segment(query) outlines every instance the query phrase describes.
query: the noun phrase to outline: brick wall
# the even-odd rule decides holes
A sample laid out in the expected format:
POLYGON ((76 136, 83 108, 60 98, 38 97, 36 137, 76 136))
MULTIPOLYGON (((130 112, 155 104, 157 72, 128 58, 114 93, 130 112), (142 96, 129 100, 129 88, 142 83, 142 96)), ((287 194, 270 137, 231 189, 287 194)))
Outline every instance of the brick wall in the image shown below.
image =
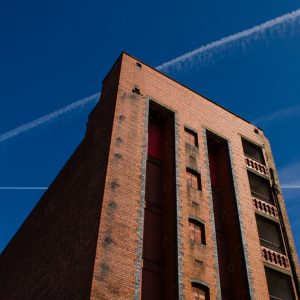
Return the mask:
MULTIPOLYGON (((262 131, 254 131, 256 127, 144 64, 123 53, 104 82, 100 105, 91 114, 85 139, 2 255, 0 277, 0 299, 31 299, 39 295, 43 298, 58 299, 63 295, 71 299, 139 299, 141 288, 142 249, 147 147, 148 110, 150 100, 156 102, 175 113, 175 143, 177 231, 179 299, 192 299, 191 281, 199 282, 209 287, 211 299, 220 299, 220 290, 212 200, 206 139, 206 129, 226 139, 229 143, 231 163, 245 259, 249 289, 252 299, 268 299, 268 291, 254 212, 241 140, 242 136, 265 148, 272 167, 273 163, 269 144, 262 131), (205 223, 206 245, 190 245, 188 220, 191 215, 205 223), (202 191, 191 190, 187 187, 185 173, 188 164, 201 172, 202 191), (198 133, 199 145, 198 149, 187 149, 184 137, 184 125, 191 128, 198 133)), ((292 251, 292 258, 299 275, 298 262, 281 194, 279 199, 292 251)))
MULTIPOLYGON (((210 288, 212 300, 217 298, 219 284, 217 274, 218 270, 216 262, 214 224, 212 213, 212 205, 208 166, 207 162, 206 143, 202 134, 203 129, 207 129, 227 139, 230 145, 231 161, 239 215, 241 222, 241 229, 250 293, 254 299, 268 299, 268 292, 255 219, 241 140, 241 135, 264 147, 266 142, 263 132, 259 129, 257 134, 253 125, 225 110, 201 96, 173 81, 144 64, 141 69, 137 68, 135 59, 127 55, 123 55, 122 64, 121 79, 126 76, 126 80, 120 82, 120 94, 130 94, 133 88, 137 86, 141 93, 138 97, 143 116, 149 99, 158 103, 175 112, 176 116, 176 128, 178 133, 176 143, 176 160, 180 183, 178 187, 178 230, 179 260, 181 264, 179 265, 180 297, 188 299, 191 297, 191 280, 196 279, 207 284, 210 288), (196 156, 197 166, 202 175, 202 191, 188 191, 184 175, 187 163, 187 154, 184 139, 184 128, 185 124, 197 131, 199 139, 199 150, 196 156), (191 214, 195 215, 206 224, 207 241, 206 246, 191 249, 188 231, 188 219, 191 214), (199 199, 199 206, 193 206, 191 202, 192 197, 199 199)), ((138 136, 143 134, 144 119, 135 123, 141 127, 136 139, 138 146, 142 148, 144 140, 138 136)), ((136 218, 143 218, 136 214, 136 218)))

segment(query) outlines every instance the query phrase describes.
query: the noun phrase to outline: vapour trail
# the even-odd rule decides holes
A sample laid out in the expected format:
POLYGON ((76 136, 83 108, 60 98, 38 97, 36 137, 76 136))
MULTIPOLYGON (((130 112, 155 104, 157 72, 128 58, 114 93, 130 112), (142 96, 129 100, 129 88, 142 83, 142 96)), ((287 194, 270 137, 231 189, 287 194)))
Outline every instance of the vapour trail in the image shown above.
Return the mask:
POLYGON ((97 93, 74 102, 51 113, 34 120, 30 122, 24 124, 16 128, 1 135, 0 136, 0 143, 11 138, 16 136, 24 132, 34 128, 57 118, 62 115, 63 115, 88 104, 89 103, 98 99, 100 94, 98 93, 97 93))
POLYGON ((282 185, 281 188, 284 189, 300 189, 300 185, 289 185, 291 186, 286 185, 282 185))
POLYGON ((205 62, 209 57, 206 58, 204 55, 215 50, 219 48, 226 49, 229 45, 236 44, 240 46, 245 46, 245 41, 249 42, 253 40, 258 40, 265 39, 267 34, 282 34, 283 30, 286 26, 290 26, 294 24, 300 16, 300 9, 293 11, 265 22, 261 24, 237 33, 228 36, 202 46, 190 52, 184 54, 176 58, 162 64, 156 67, 157 71, 158 70, 167 72, 172 70, 179 71, 182 69, 201 62, 205 62))
MULTIPOLYGON (((242 40, 255 40, 264 38, 266 33, 270 33, 274 29, 275 33, 281 33, 283 26, 293 25, 300 16, 300 8, 290 13, 288 13, 258 25, 246 30, 239 32, 202 46, 194 50, 169 61, 157 66, 156 69, 160 71, 169 71, 173 68, 179 70, 190 65, 188 64, 199 62, 201 58, 205 59, 202 55, 210 52, 219 48, 223 48, 233 43, 242 45, 242 40)), ((52 120, 77 108, 82 107, 99 97, 99 93, 92 95, 74 102, 69 105, 42 117, 28 123, 22 125, 12 130, 0 135, 0 143, 47 122, 52 120)))
POLYGON ((262 116, 251 122, 255 124, 263 125, 269 122, 274 121, 278 121, 285 120, 289 118, 296 117, 299 115, 300 115, 300 105, 294 105, 296 106, 291 106, 267 115, 262 116))

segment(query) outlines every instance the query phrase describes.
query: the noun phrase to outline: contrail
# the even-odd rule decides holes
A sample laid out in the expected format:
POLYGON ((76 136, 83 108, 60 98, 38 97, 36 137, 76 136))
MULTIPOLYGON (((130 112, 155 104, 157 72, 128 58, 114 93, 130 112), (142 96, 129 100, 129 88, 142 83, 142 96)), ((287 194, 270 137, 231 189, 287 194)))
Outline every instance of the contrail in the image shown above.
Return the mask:
POLYGON ((282 29, 284 29, 284 26, 289 26, 294 24, 300 16, 300 9, 293 11, 265 22, 261 24, 237 33, 228 36, 202 46, 194 50, 162 64, 156 67, 157 70, 164 71, 170 71, 170 69, 179 70, 190 65, 201 62, 206 59, 202 56, 207 54, 213 50, 226 47, 234 43, 240 43, 240 45, 243 45, 242 41, 258 40, 264 38, 266 33, 271 33, 274 29, 274 33, 282 33, 282 29))
MULTIPOLYGON (((218 40, 202 46, 194 50, 169 61, 157 66, 156 69, 160 71, 170 71, 170 69, 175 68, 175 70, 179 70, 189 65, 201 60, 202 55, 206 54, 214 50, 228 46, 233 43, 237 43, 246 39, 250 40, 261 39, 268 32, 270 32, 273 28, 277 34, 281 31, 277 28, 281 28, 284 26, 293 25, 300 16, 300 8, 290 13, 285 14, 256 26, 220 39, 218 40)), ((69 105, 42 117, 28 123, 22 125, 12 130, 0 135, 0 143, 11 138, 52 120, 77 108, 82 107, 99 97, 100 93, 95 94, 74 102, 69 105)))
MULTIPOLYGON (((224 49, 224 47, 234 44, 240 43, 244 40, 254 40, 261 39, 266 36, 264 35, 274 29, 275 33, 279 33, 283 26, 289 26, 294 24, 300 16, 300 9, 294 11, 275 18, 240 32, 222 38, 216 41, 209 43, 169 61, 157 66, 156 69, 160 71, 170 71, 170 69, 175 68, 175 70, 179 70, 183 67, 185 67, 190 64, 201 61, 201 57, 203 60, 203 55, 220 48, 224 49)), ((97 99, 101 93, 97 93, 90 96, 83 98, 53 112, 30 122, 22 125, 12 130, 0 135, 0 143, 54 119, 58 117, 85 105, 97 99)), ((0 187, 0 190, 30 190, 47 189, 47 187, 0 187)), ((290 110, 286 111, 284 110, 267 117, 268 120, 280 117, 289 114, 290 110)), ((282 189, 300 189, 300 186, 296 185, 283 185, 282 189)), ((260 119, 257 121, 266 121, 260 119)))
POLYGON ((286 119, 294 117, 300 115, 300 105, 294 105, 296 106, 291 106, 278 111, 276 111, 268 115, 266 115, 262 116, 257 119, 253 120, 252 123, 257 124, 261 124, 259 125, 265 124, 271 121, 278 120, 276 121, 282 120, 286 120, 286 119))
POLYGON ((282 186, 283 189, 300 189, 300 186, 282 186))
POLYGON ((24 132, 34 128, 52 120, 60 116, 72 111, 76 109, 84 106, 93 101, 97 100, 100 94, 98 93, 97 93, 79 100, 72 103, 55 111, 51 113, 34 120, 28 123, 26 123, 16 128, 1 135, 0 136, 0 143, 11 138, 16 136, 24 132))
POLYGON ((284 189, 300 189, 300 185, 282 185, 281 188, 284 189))

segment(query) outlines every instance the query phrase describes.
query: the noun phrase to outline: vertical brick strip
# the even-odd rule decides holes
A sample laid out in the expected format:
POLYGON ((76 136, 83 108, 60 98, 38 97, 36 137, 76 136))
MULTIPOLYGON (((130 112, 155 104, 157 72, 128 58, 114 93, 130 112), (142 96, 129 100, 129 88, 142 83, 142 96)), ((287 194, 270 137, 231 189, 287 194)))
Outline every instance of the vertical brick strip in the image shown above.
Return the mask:
POLYGON ((232 175, 233 181, 233 185, 237 207, 237 211, 239 220, 241 237, 242 245, 243 249, 243 253, 246 270, 248 282, 249 291, 251 299, 254 299, 254 293, 252 275, 251 268, 250 270, 248 258, 250 254, 249 251, 245 236, 245 231, 243 223, 242 210, 240 202, 241 202, 238 186, 237 179, 233 162, 233 155, 230 141, 228 141, 229 158, 232 175))
MULTIPOLYGON (((217 299, 221 300, 221 291, 220 280, 218 262, 217 244, 215 228, 214 212, 213 203, 211 184, 209 184, 208 187, 208 193, 209 195, 208 200, 208 204, 210 209, 209 213, 210 217, 210 223, 212 239, 214 242, 213 248, 214 248, 214 262, 215 276, 214 274, 216 285, 215 287, 217 291, 217 299)), ((205 170, 205 177, 209 179, 208 180, 210 183, 210 172, 208 154, 208 150, 207 137, 206 130, 204 127, 203 132, 203 141, 205 156, 204 167, 203 174, 205 170)))
POLYGON ((142 174, 140 183, 141 187, 140 194, 140 201, 138 209, 138 229, 137 252, 137 259, 135 263, 136 270, 135 281, 135 287, 134 291, 133 300, 137 300, 140 299, 141 291, 141 286, 142 264, 143 238, 144 220, 145 193, 146 185, 146 170, 147 160, 148 138, 148 131, 149 109, 149 99, 146 99, 144 103, 144 137, 142 150, 141 173, 142 174))
POLYGON ((174 112, 174 120, 175 124, 174 128, 175 142, 175 166, 176 188, 176 199, 177 221, 177 240, 178 262, 178 294, 180 300, 184 300, 185 299, 183 290, 184 286, 183 281, 184 283, 184 277, 182 263, 183 250, 182 239, 182 219, 181 215, 182 205, 180 197, 180 177, 181 171, 180 173, 179 144, 179 134, 180 126, 178 122, 178 114, 174 112))

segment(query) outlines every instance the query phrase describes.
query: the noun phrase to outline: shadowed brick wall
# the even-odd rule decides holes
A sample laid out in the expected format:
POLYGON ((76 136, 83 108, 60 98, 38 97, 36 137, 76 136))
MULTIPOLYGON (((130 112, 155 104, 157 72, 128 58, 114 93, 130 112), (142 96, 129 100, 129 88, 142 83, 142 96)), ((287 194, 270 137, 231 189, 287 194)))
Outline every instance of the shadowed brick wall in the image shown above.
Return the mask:
POLYGON ((101 213, 102 200, 114 113, 120 63, 117 63, 105 79, 100 102, 91 114, 85 138, 76 150, 12 240, 1 255, 0 266, 0 299, 6 300, 21 299, 88 299, 90 294, 99 222, 101 213))

